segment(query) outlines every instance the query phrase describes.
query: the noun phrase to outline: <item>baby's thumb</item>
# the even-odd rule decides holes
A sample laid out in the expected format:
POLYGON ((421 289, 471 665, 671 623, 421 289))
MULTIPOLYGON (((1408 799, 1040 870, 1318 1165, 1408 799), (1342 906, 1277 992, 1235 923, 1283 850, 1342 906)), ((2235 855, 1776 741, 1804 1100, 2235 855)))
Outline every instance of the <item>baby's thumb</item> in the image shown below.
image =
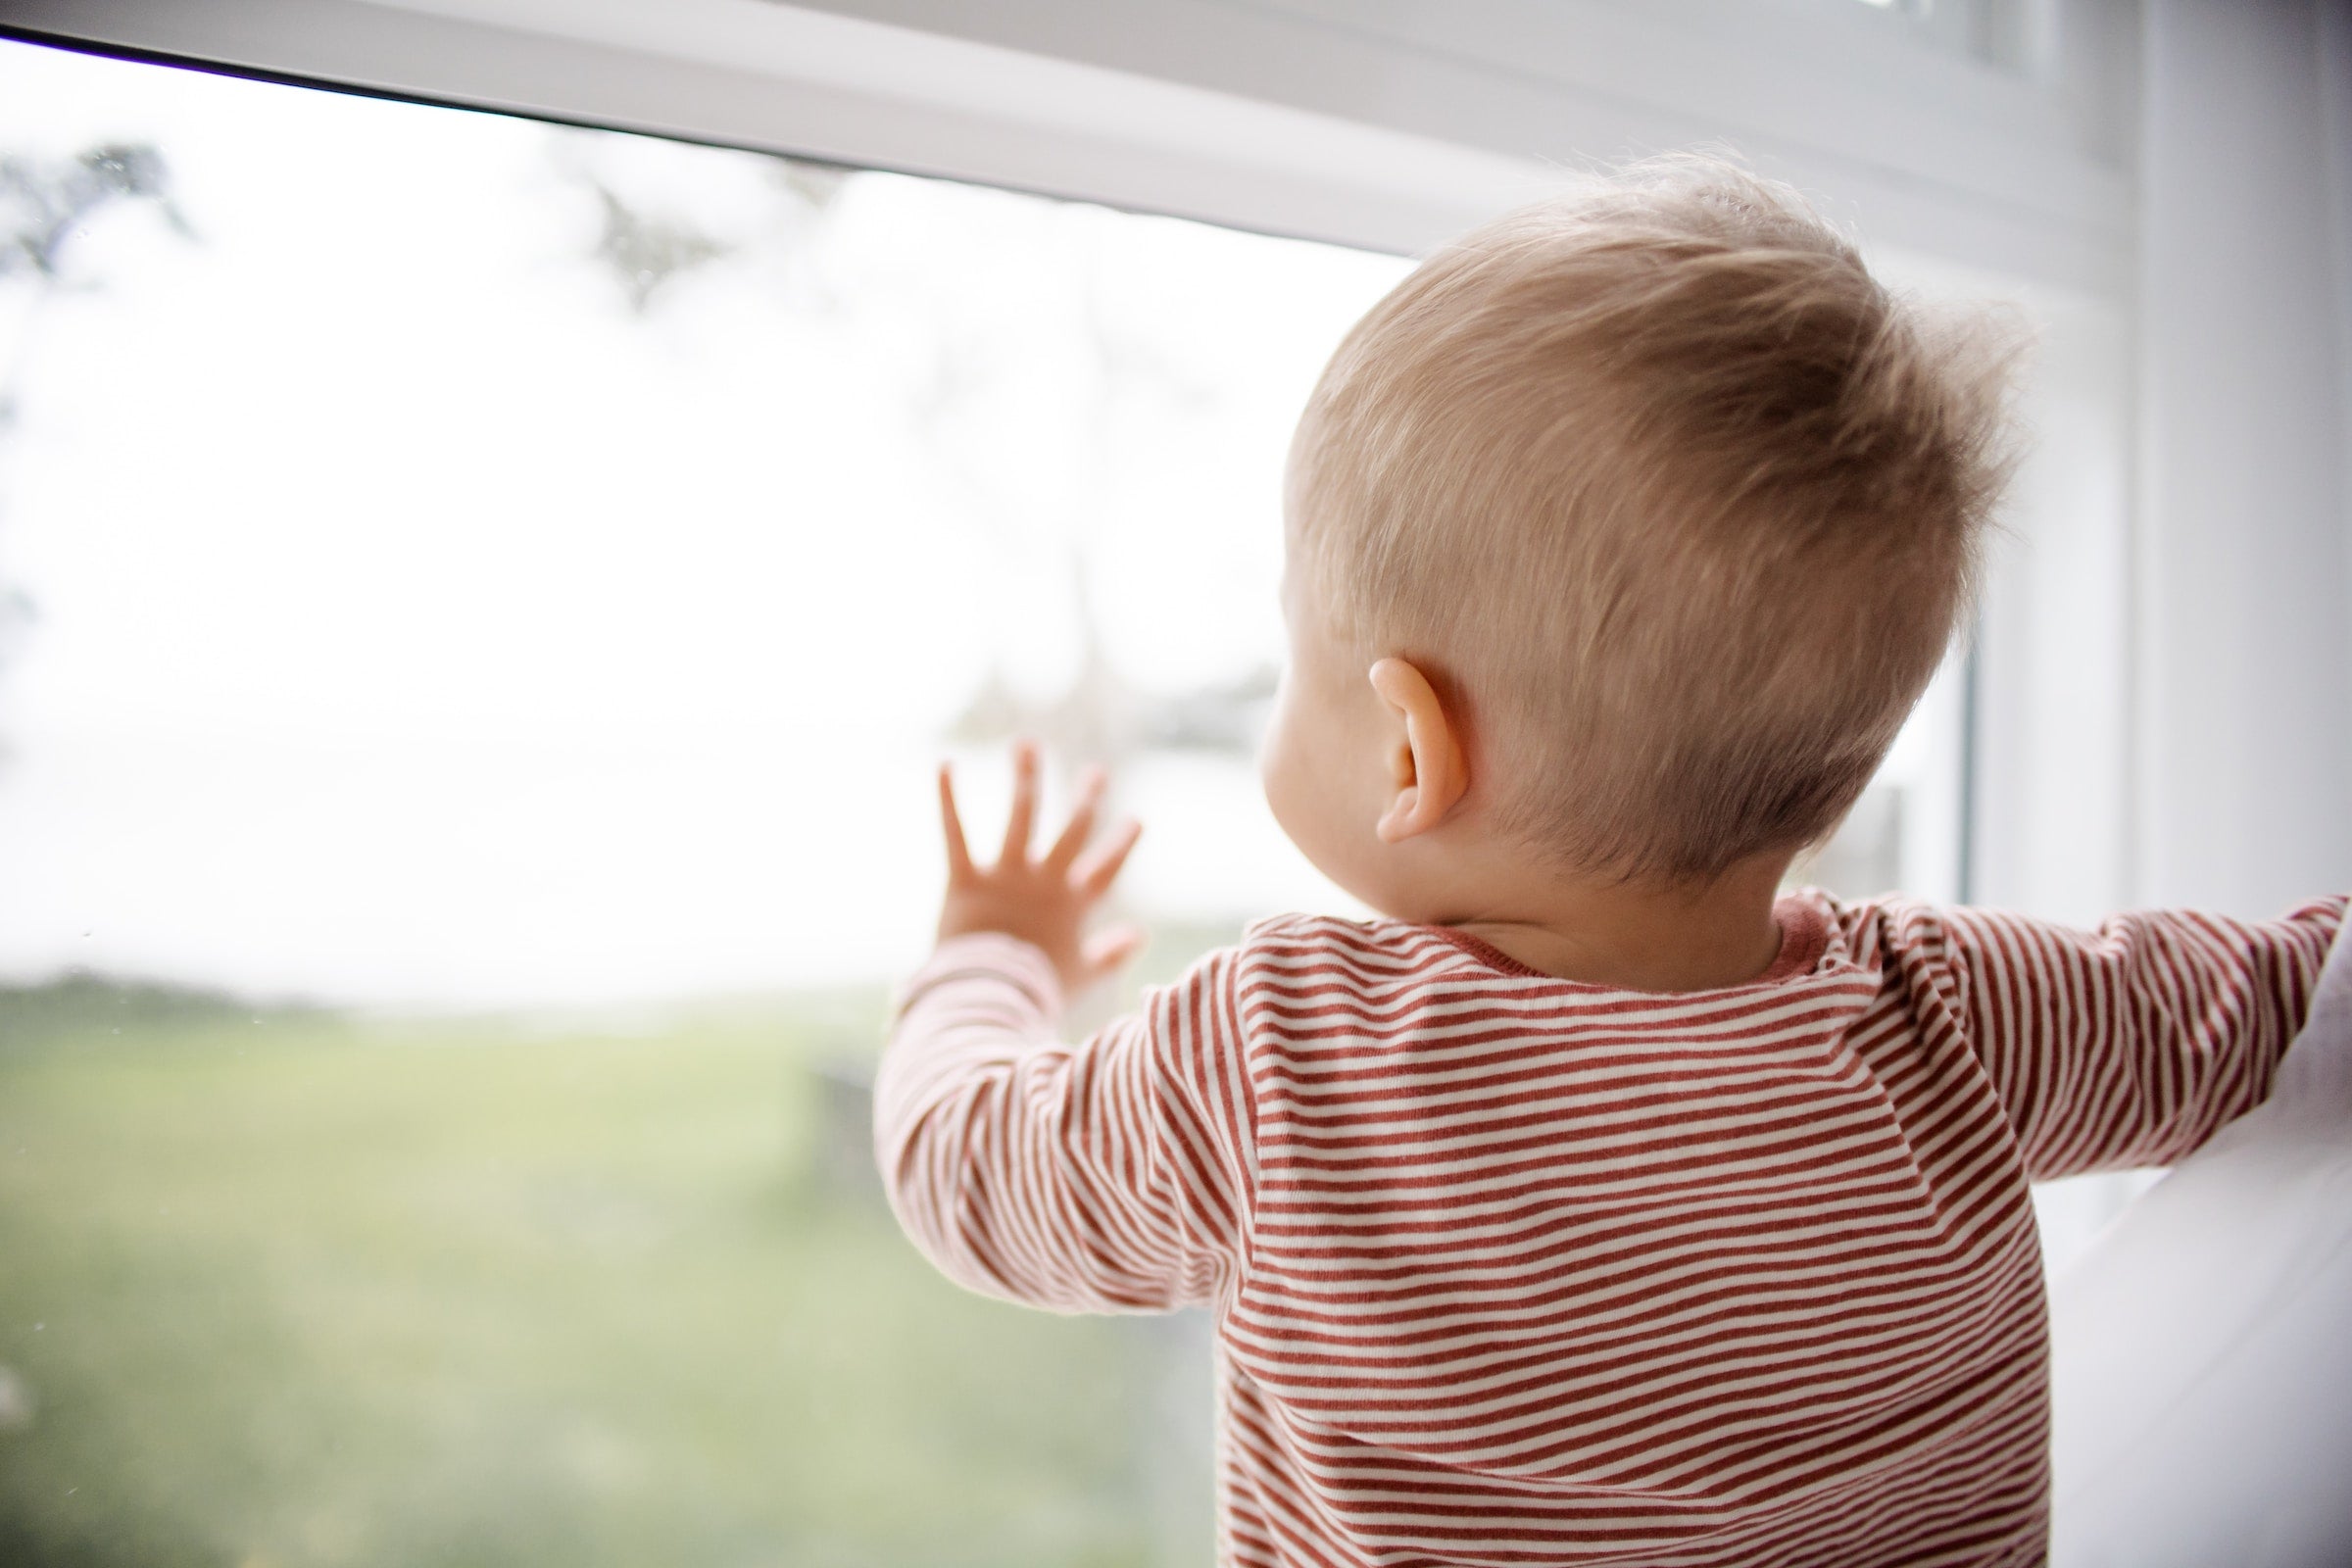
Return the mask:
POLYGON ((1134 925, 1122 925, 1106 929, 1087 938, 1081 945, 1081 959, 1089 982, 1110 977, 1145 945, 1146 933, 1134 925))

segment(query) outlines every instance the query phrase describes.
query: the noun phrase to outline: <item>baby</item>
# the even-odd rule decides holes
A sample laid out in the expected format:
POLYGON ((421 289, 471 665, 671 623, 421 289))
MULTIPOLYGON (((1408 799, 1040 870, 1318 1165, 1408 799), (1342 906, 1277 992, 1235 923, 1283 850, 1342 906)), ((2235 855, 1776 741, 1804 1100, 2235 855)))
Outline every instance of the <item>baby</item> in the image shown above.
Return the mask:
POLYGON ((908 984, 877 1084, 877 1153, 902 1224, 943 1271, 973 1290, 1064 1312, 1212 1308, 1218 1340, 1220 1556, 1236 1564, 2031 1564, 2046 1552, 2048 1376, 2043 1288, 2029 1181, 2176 1160, 2263 1097, 2345 911, 2339 897, 2262 924, 2182 912, 2122 915, 2089 932, 1979 910, 1778 891, 1794 855, 1831 832, 1865 785, 1952 639, 2003 470, 2004 340, 1901 308, 1792 192, 1717 163, 1641 165, 1591 194, 1504 218, 1431 258, 1339 347, 1297 429, 1287 490, 1289 665, 1262 769, 1275 817, 1315 865, 1385 917, 1267 919, 1079 1046, 1056 1042, 1061 1000, 1114 969, 1136 937, 1085 929, 1136 838, 1132 824, 1090 851, 1102 777, 1090 773, 1068 826, 1035 854, 1036 752, 1017 747, 1011 822, 993 865, 973 860, 941 772, 950 877, 937 953, 908 984))

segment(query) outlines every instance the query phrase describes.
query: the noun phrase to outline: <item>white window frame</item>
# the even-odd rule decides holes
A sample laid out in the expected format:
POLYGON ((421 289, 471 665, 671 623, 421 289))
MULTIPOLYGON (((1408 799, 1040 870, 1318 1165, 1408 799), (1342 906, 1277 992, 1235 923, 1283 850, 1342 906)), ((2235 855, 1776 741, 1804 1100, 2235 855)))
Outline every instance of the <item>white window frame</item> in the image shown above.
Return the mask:
MULTIPOLYGON (((998 184, 1398 252, 1417 252, 1592 160, 1719 139, 1847 210, 1877 241, 2035 283, 2119 294, 2129 280, 2132 207, 2100 51, 2060 52, 2034 73, 2004 69, 1905 35, 1891 18, 1843 0, 1051 0, 974 6, 965 0, 831 0, 823 6, 711 0, 3 0, 0 25, 33 35, 368 90, 998 184)), ((2132 10, 2121 0, 2008 0, 2094 41, 2132 10)))

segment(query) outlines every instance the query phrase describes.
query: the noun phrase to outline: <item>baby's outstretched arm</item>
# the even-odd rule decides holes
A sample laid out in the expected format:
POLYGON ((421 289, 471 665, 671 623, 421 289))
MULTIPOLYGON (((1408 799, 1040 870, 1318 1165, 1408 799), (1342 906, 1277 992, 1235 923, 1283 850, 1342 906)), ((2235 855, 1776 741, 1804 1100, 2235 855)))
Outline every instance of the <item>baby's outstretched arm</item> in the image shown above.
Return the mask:
POLYGON ((2087 931, 1991 910, 1916 908, 1896 925, 1906 961, 1945 965, 1957 984, 1956 1022, 1989 1073, 2009 1111, 2029 1172, 2034 1179, 2175 1162, 2265 1098, 2280 1057, 2300 1027, 2346 902, 2341 896, 2314 901, 2274 921, 2248 921, 2180 909, 2120 914, 2087 931))
POLYGON ((1041 858, 1030 853, 1036 806, 1036 752, 1016 748, 1014 797, 1004 847, 994 865, 977 866, 967 848, 946 769, 939 781, 950 874, 937 950, 906 988, 876 1082, 875 1149, 894 1210, 910 1238, 951 1279, 982 1293, 1062 1311, 1156 1311, 1213 1298, 1237 1250, 1239 1162, 1205 1102, 1208 1063, 1230 1014, 1227 955, 1212 955, 1176 984, 1076 1047, 1056 1037, 1062 996, 1107 975, 1136 949, 1138 934, 1121 928, 1089 938, 1083 928, 1136 841, 1132 825, 1087 853, 1103 781, 1090 773, 1070 822, 1041 858))

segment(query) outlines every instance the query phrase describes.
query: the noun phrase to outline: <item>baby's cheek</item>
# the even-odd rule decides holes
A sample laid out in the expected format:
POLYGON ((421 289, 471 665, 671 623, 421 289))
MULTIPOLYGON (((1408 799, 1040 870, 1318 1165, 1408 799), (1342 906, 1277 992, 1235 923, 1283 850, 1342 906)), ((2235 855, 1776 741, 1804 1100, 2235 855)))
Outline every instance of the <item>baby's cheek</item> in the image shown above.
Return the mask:
POLYGON ((1321 800, 1310 760, 1298 729, 1279 718, 1260 751, 1260 786, 1273 817, 1284 832, 1310 859, 1317 858, 1321 800))
POLYGON ((1316 747, 1310 726, 1298 721, 1306 716, 1293 710, 1290 723, 1278 722, 1260 756, 1261 786, 1274 819, 1294 845, 1326 875, 1339 879, 1345 875, 1345 830, 1332 756, 1316 747))
POLYGON ((1292 731, 1294 716, 1292 680, 1287 670, 1278 686, 1269 719, 1259 738, 1256 760, 1261 790, 1279 820, 1282 810, 1281 797, 1285 784, 1293 743, 1292 731))
POLYGON ((1296 807, 1292 797, 1294 769, 1291 760, 1291 740, 1279 716, 1261 743, 1258 756, 1258 769, 1261 791, 1271 812, 1286 833, 1291 833, 1296 807))

